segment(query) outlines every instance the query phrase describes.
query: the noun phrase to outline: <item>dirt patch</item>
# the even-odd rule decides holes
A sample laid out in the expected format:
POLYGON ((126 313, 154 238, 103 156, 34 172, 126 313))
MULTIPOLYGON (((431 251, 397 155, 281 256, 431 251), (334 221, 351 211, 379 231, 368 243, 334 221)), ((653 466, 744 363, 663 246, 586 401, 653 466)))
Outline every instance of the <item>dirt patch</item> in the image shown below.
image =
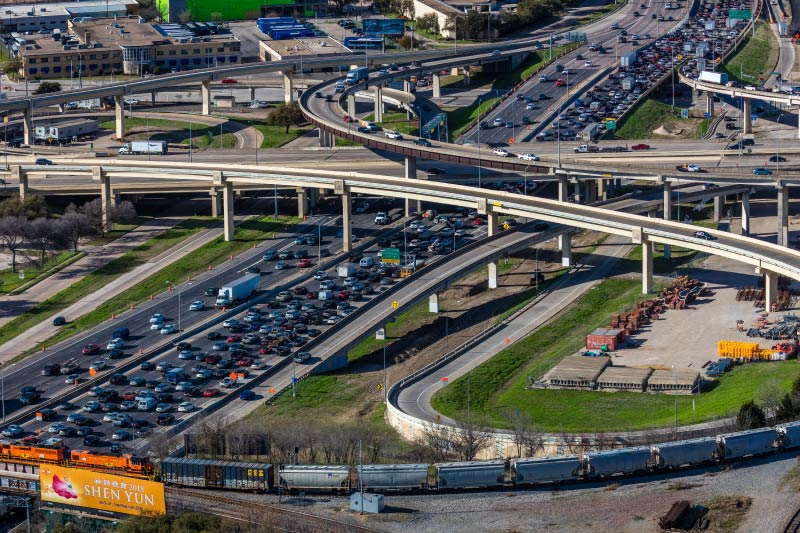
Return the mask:
POLYGON ((709 501, 703 503, 709 510, 706 518, 709 523, 708 531, 719 532, 724 533, 736 531, 744 520, 752 504, 752 498, 733 495, 726 495, 724 496, 719 496, 709 501))

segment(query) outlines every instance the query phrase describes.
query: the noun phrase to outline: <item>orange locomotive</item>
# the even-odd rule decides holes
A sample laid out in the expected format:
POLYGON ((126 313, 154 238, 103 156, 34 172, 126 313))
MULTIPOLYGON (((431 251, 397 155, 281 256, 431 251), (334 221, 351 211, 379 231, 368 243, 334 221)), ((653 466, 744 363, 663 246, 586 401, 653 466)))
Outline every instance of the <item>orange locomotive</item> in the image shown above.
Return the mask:
POLYGON ((114 470, 123 471, 131 475, 149 476, 154 473, 154 466, 147 457, 136 457, 128 454, 118 455, 98 454, 84 450, 73 450, 70 454, 69 461, 72 466, 101 470, 114 470))
POLYGON ((6 441, 0 441, 0 458, 9 460, 13 462, 36 463, 63 463, 66 453, 65 447, 62 440, 54 439, 52 444, 33 446, 8 442, 6 441))
POLYGON ((153 477, 155 470, 153 463, 146 457, 137 457, 129 455, 101 454, 83 450, 68 451, 61 439, 54 438, 47 441, 29 445, 0 440, 0 459, 8 462, 30 464, 51 463, 69 465, 98 470, 120 471, 128 475, 146 477, 153 477))

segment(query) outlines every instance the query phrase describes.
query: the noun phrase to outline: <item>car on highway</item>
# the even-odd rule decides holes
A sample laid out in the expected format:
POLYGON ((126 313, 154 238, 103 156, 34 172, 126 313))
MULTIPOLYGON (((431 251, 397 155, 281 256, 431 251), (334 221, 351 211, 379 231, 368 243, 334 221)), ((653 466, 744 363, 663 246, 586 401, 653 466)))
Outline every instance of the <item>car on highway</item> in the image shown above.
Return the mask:
POLYGON ((102 407, 100 402, 95 400, 92 400, 85 403, 82 409, 86 412, 96 412, 100 411, 101 407, 102 407))
POLYGON ((771 156, 769 159, 770 162, 786 162, 787 160, 785 157, 776 155, 775 156, 771 156))
POLYGON ((414 144, 420 146, 426 147, 430 147, 432 146, 429 140, 428 140, 424 138, 419 138, 414 141, 414 144))
POLYGON ((156 313, 151 316, 151 317, 149 321, 150 324, 161 323, 165 322, 166 318, 164 314, 162 313, 156 313))
POLYGON ((311 359, 311 353, 306 351, 300 351, 295 353, 293 357, 293 361, 297 363, 308 363, 311 359))
MULTIPOLYGON (((560 78, 558 78, 555 83, 555 86, 558 87, 563 87, 565 84, 564 80, 560 78)), ((540 98, 541 100, 541 96, 540 94, 540 98)))
POLYGON ((756 167, 752 171, 754 175, 772 175, 773 173, 774 172, 770 169, 762 167, 756 167))
POLYGON ((278 270, 282 270, 287 268, 288 267, 288 263, 284 260, 280 260, 275 263, 274 269, 278 270))
POLYGON ((205 369, 205 368, 197 371, 196 376, 196 378, 202 380, 209 379, 213 376, 213 372, 209 369, 205 369))
POLYGON ((705 231, 698 231, 694 232, 694 237, 701 238, 707 240, 714 240, 714 237, 709 233, 705 231))
POLYGON ((644 143, 640 143, 632 146, 631 145, 631 150, 638 151, 644 150, 648 150, 650 149, 650 145, 644 143))
POLYGON ((219 386, 223 388, 230 388, 234 386, 235 384, 235 380, 233 380, 229 377, 226 377, 220 381, 219 386))
POLYGON ((53 163, 51 160, 44 158, 37 158, 35 161, 35 165, 53 165, 53 163))
POLYGON ((239 82, 235 79, 230 77, 228 77, 221 80, 221 83, 226 84, 235 84, 239 82))
POLYGON ((140 376, 131 377, 128 383, 130 386, 137 387, 141 387, 145 386, 146 382, 145 378, 144 378, 140 376))
POLYGON ((112 440, 119 441, 125 441, 130 439, 131 438, 131 434, 127 430, 121 429, 120 430, 116 430, 112 435, 112 440))
POLYGON ((18 437, 23 434, 25 430, 22 426, 16 424, 12 424, 6 428, 2 431, 2 436, 9 438, 14 438, 18 437))
POLYGON ((203 392, 203 397, 209 398, 218 396, 220 393, 219 389, 215 388, 209 388, 204 391, 203 392))
POLYGON ((90 370, 100 371, 104 369, 106 366, 105 362, 100 360, 99 360, 92 362, 90 366, 90 370))
POLYGON ((83 355, 92 355, 97 353, 100 351, 100 347, 96 344, 88 344, 83 347, 82 351, 83 355))
POLYGON ((58 316, 53 319, 53 326, 61 326, 66 324, 66 318, 62 316, 58 316))
POLYGON ((298 261, 296 265, 297 268, 306 268, 311 267, 312 263, 311 259, 307 258, 303 258, 298 261))
POLYGON ((101 443, 101 438, 97 435, 93 434, 89 434, 84 436, 82 442, 83 446, 92 447, 99 446, 101 443))
POLYGON ((200 311, 204 309, 205 305, 203 301, 199 300, 196 300, 191 303, 189 307, 189 311, 200 311))
POLYGON ((386 131, 385 133, 385 137, 394 140, 402 140, 403 138, 402 134, 396 131, 386 131))
POLYGON ((65 384, 74 384, 80 380, 80 375, 78 374, 69 374, 65 379, 65 384))
POLYGON ((247 391, 242 391, 239 395, 239 399, 245 401, 249 401, 255 399, 256 395, 254 391, 250 390, 245 390, 247 391))
POLYGON ((155 409, 157 413, 164 413, 171 412, 173 408, 169 403, 158 403, 155 409))
POLYGON ((178 409, 177 407, 178 412, 190 412, 194 410, 195 406, 192 402, 191 402, 186 401, 179 404, 178 409))
POLYGON ((517 158, 528 161, 538 161, 541 159, 537 155, 529 153, 524 153, 526 154, 519 154, 517 158))
POLYGON ((172 334, 177 332, 177 328, 175 325, 171 324, 166 324, 160 329, 159 333, 162 335, 172 334))
POLYGON ((507 157, 511 154, 508 151, 502 148, 497 148, 493 150, 493 154, 502 157, 507 157))
POLYGON ((174 414, 168 413, 162 413, 157 416, 156 423, 158 425, 167 425, 172 424, 175 420, 174 414))

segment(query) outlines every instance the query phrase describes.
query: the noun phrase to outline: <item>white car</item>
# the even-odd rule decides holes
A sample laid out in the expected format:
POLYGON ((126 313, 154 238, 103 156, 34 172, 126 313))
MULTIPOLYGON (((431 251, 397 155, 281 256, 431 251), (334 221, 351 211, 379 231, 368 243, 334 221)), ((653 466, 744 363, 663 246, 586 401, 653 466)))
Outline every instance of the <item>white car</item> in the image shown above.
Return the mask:
POLYGON ((196 300, 191 303, 189 307, 189 311, 199 311, 203 310, 205 306, 203 301, 199 300, 196 300))
POLYGON ((114 338, 108 342, 107 347, 108 350, 116 349, 120 349, 124 347, 124 342, 122 339, 118 338, 114 338))
POLYGON ((182 402, 178 407, 178 412, 190 412, 195 409, 193 408, 195 407, 193 403, 189 402, 182 402))
POLYGON ((335 286, 335 282, 332 280, 323 280, 320 284, 320 290, 331 290, 336 287, 335 286))
POLYGON ((329 274, 325 271, 317 271, 314 276, 315 281, 316 280, 323 280, 327 279, 328 275, 329 274))
POLYGON ((399 132, 395 131, 389 131, 385 132, 385 137, 390 139, 397 140, 402 140, 403 138, 401 134, 399 132))
POLYGON ((493 122, 493 126, 498 127, 500 127, 504 125, 504 122, 502 118, 498 117, 499 118, 495 118, 493 122))
POLYGON ((219 384, 221 388, 230 388, 234 386, 236 382, 229 377, 225 377, 227 378, 222 379, 219 384))
POLYGON ((699 172, 701 171, 701 167, 699 165, 693 164, 688 164, 687 167, 686 166, 688 172, 699 172))
POLYGON ((531 103, 526 104, 526 110, 532 110, 536 109, 536 105, 535 104, 531 102, 531 103))
POLYGON ((282 260, 280 260, 275 264, 274 268, 277 270, 282 270, 287 268, 287 262, 282 260))
POLYGON ((160 334, 164 335, 169 334, 175 333, 177 329, 175 325, 171 324, 169 324, 163 326, 160 331, 160 334))
POLYGON ((101 360, 97 360, 97 361, 92 362, 90 366, 90 370, 92 369, 96 371, 98 371, 103 370, 106 366, 105 362, 101 360))
POLYGON ((497 148, 493 150, 493 154, 502 157, 508 157, 510 153, 506 150, 502 148, 497 148))
POLYGON ((157 331, 164 327, 164 322, 154 322, 156 323, 152 323, 150 327, 151 331, 157 331))
POLYGON ((539 156, 529 153, 525 153, 527 154, 519 154, 517 158, 528 161, 538 161, 540 160, 539 156))
POLYGON ((591 60, 586 60, 584 64, 584 67, 587 68, 593 67, 593 64, 591 60))
POLYGON ((749 90, 754 91, 758 89, 753 85, 748 84, 750 85, 745 85, 744 88, 745 90, 749 90))
POLYGON ((166 319, 163 313, 156 313, 151 316, 150 320, 150 324, 153 324, 159 322, 164 322, 166 319))
POLYGON ((124 98, 123 101, 125 105, 138 105, 139 103, 138 99, 134 98, 124 98))
POLYGON ((267 366, 266 362, 262 360, 258 359, 254 361, 253 362, 250 366, 251 369, 256 370, 265 369, 267 366))

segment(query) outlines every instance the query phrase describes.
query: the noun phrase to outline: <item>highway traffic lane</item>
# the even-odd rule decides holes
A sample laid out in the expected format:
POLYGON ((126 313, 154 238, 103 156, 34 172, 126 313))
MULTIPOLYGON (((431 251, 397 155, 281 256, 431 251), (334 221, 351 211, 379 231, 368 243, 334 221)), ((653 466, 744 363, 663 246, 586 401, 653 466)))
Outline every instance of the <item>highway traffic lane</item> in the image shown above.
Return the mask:
POLYGON ((489 359, 508 346, 517 342, 562 311, 579 297, 607 276, 611 269, 621 257, 628 253, 631 247, 629 239, 612 235, 594 251, 583 259, 573 272, 561 277, 543 298, 516 319, 500 329, 444 366, 417 382, 401 390, 396 402, 402 411, 416 418, 431 422, 443 422, 451 424, 455 421, 436 412, 431 405, 431 399, 436 392, 446 386, 443 378, 447 378, 447 383, 451 383, 471 370, 489 359))
MULTIPOLYGON (((181 291, 174 291, 170 294, 164 293, 153 300, 142 303, 132 315, 119 317, 116 322, 107 322, 78 338, 67 341, 52 352, 45 352, 45 356, 31 356, 22 362, 9 366, 14 369, 10 374, 3 376, 5 397, 14 396, 13 400, 4 400, 6 417, 20 408, 16 395, 22 386, 31 385, 42 386, 46 391, 50 384, 57 384, 64 379, 60 376, 48 377, 39 375, 39 370, 46 364, 61 363, 73 357, 79 358, 83 368, 98 357, 81 355, 81 348, 87 344, 95 343, 104 347, 110 338, 113 330, 125 324, 132 331, 131 340, 126 343, 126 354, 138 351, 139 347, 151 342, 163 340, 157 333, 149 330, 149 318, 155 312, 161 312, 172 319, 171 323, 177 324, 178 299, 181 300, 181 325, 185 329, 200 321, 209 312, 194 314, 186 311, 192 300, 207 299, 204 295, 205 288, 210 286, 219 287, 239 276, 248 266, 262 263, 260 258, 266 250, 295 249, 301 247, 294 244, 294 236, 290 235, 269 243, 265 247, 250 249, 232 261, 197 277, 189 284, 183 282, 181 291)), ((288 270, 263 275, 262 284, 279 282, 292 272, 288 270)), ((353 221, 356 228, 366 229, 373 225, 369 215, 355 215, 353 221)), ((297 229, 298 234, 316 230, 316 225, 302 224, 297 229)), ((337 231, 329 229, 333 223, 332 219, 326 222, 330 239, 337 231)), ((340 249, 340 241, 332 238, 333 246, 328 248, 340 249)), ((124 364, 126 359, 121 359, 119 364, 124 364)))
MULTIPOLYGON (((225 332, 218 324, 214 324, 185 341, 192 343, 192 350, 196 352, 215 353, 212 347, 214 340, 209 340, 205 337, 209 331, 225 332)), ((155 364, 167 360, 175 366, 190 367, 195 361, 179 360, 175 349, 165 349, 147 359, 155 364)), ((100 436, 109 435, 117 428, 112 428, 110 422, 99 422, 105 413, 82 413, 95 421, 93 428, 95 434, 100 436)), ((26 430, 33 433, 42 433, 51 425, 56 422, 62 422, 71 411, 67 411, 53 421, 45 422, 28 421, 25 425, 26 430)), ((137 376, 149 380, 162 378, 162 373, 155 371, 142 371, 137 367, 125 373, 130 378, 137 376)), ((151 412, 140 412, 134 411, 130 413, 134 419, 145 420, 154 425, 158 414, 151 412)), ((175 413, 177 418, 184 418, 220 399, 216 398, 211 400, 196 399, 192 400, 199 408, 187 415, 183 415, 175 413)), ((468 238, 462 241, 462 245, 482 236, 485 232, 485 225, 473 228, 468 238)), ((309 290, 318 290, 319 281, 310 280, 301 284, 309 290)), ((267 355, 262 358, 271 366, 280 361, 282 357, 267 355)), ((87 401, 95 399, 85 394, 75 401, 76 405, 81 406, 87 401)), ((68 444, 74 447, 82 445, 82 440, 78 438, 68 439, 68 444)), ((226 390, 222 388, 222 394, 238 394, 241 388, 226 390)), ((331 326, 325 325, 318 325, 314 327, 322 330, 322 337, 331 326)), ((366 253, 376 253, 380 249, 376 246, 372 246, 366 249, 366 253)), ((219 378, 209 380, 204 387, 215 386, 219 378)), ((263 371, 256 371, 250 379, 245 381, 244 386, 256 376, 263 374, 263 371)), ((363 301, 353 303, 357 308, 373 297, 368 297, 363 301)), ((123 391, 134 389, 130 386, 119 386, 123 391)), ((330 269, 331 277, 335 279, 335 269, 330 269)), ((432 258, 433 263, 442 257, 436 256, 432 258)), ((271 295, 277 294, 277 290, 271 290, 271 295)), ((240 322, 244 313, 239 314, 240 322)), ((102 386, 110 386, 106 382, 102 386)), ((282 312, 287 310, 282 306, 282 312)), ((182 401, 177 399, 174 403, 182 401)), ((401 230, 398 226, 395 230, 401 230)), ((223 335, 227 337, 227 331, 223 335)), ((176 394, 180 397, 181 393, 176 394)))

